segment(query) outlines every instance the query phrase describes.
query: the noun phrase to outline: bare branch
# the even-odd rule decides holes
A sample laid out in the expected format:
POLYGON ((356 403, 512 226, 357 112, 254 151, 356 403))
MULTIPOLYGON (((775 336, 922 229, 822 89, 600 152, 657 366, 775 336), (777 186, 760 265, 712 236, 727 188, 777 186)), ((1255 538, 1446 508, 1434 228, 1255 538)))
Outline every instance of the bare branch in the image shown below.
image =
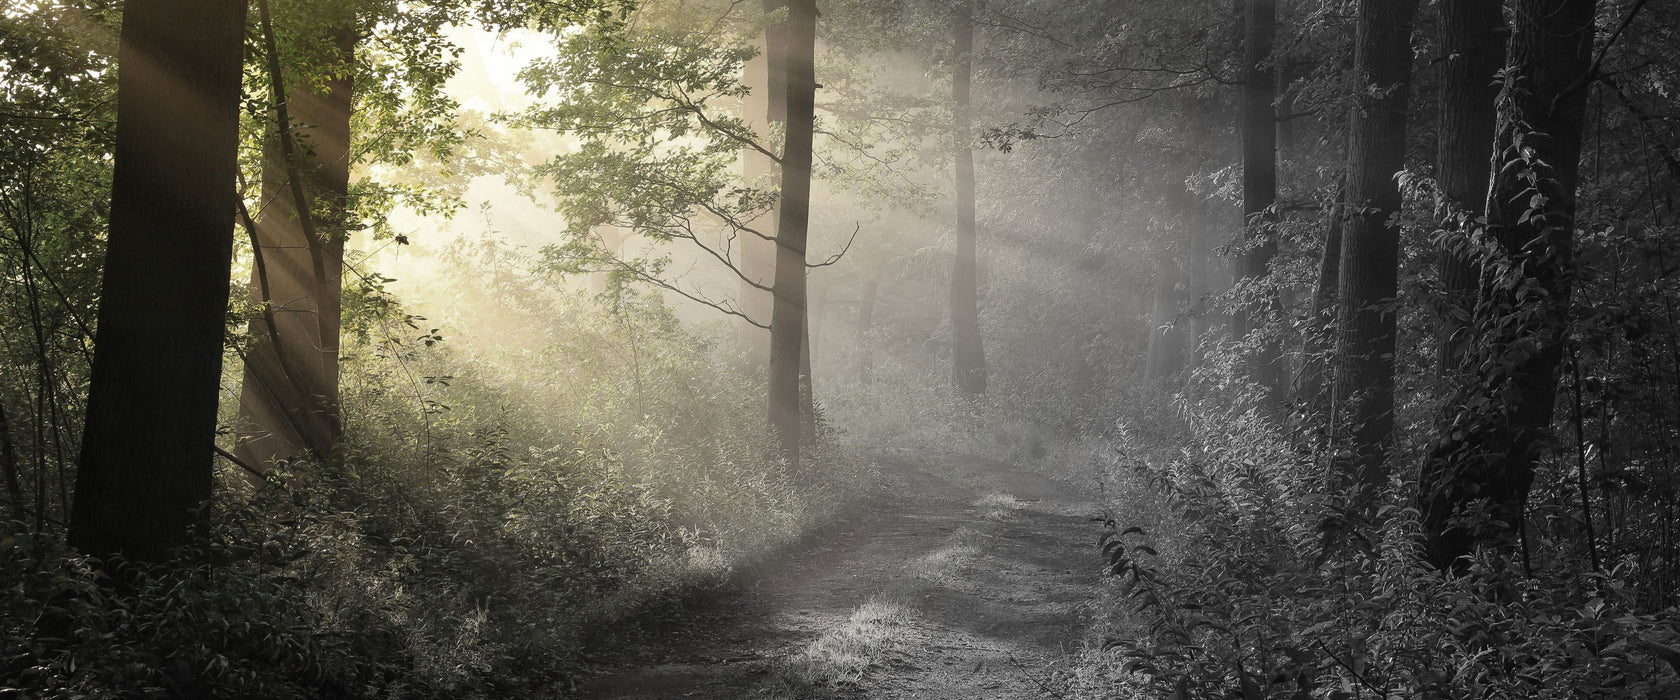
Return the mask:
POLYGON ((861 222, 854 225, 854 230, 841 251, 830 257, 821 263, 805 265, 807 269, 812 269, 830 266, 835 264, 840 261, 849 250, 857 235, 861 228, 861 222))
MULTIPOLYGON (((739 318, 756 327, 768 330, 770 326, 757 320, 737 308, 726 300, 714 300, 698 292, 681 288, 672 281, 663 279, 630 262, 602 249, 599 255, 582 259, 586 262, 594 263, 629 275, 637 280, 655 287, 666 290, 730 316, 739 318)), ((768 292, 773 290, 755 284, 768 292)))

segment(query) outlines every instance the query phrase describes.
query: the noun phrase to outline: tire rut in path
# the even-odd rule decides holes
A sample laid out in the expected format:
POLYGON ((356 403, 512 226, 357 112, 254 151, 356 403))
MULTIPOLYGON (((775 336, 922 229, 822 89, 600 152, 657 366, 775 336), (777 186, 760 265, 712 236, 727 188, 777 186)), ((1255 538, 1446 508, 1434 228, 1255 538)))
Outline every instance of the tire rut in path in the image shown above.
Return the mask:
POLYGON ((1006 463, 969 457, 896 454, 878 456, 887 484, 881 496, 808 545, 748 573, 739 591, 718 603, 694 610, 662 639, 612 651, 579 690, 585 698, 1052 698, 1066 656, 1079 651, 1098 570, 1092 543, 1094 504, 1071 485, 1006 463))

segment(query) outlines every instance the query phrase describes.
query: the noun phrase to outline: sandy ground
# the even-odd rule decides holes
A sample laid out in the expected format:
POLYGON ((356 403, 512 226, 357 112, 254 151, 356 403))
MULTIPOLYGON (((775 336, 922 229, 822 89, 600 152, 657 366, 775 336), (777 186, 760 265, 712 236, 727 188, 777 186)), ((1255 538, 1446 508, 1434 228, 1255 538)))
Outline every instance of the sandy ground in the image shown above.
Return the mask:
POLYGON ((1089 602, 1098 579, 1093 502, 1072 485, 1001 462, 949 456, 883 454, 876 457, 888 479, 886 494, 807 544, 746 574, 738 591, 680 614, 681 620, 657 632, 618 642, 614 651, 593 663, 578 695, 588 698, 1059 698, 1072 654, 1081 648, 1089 602))

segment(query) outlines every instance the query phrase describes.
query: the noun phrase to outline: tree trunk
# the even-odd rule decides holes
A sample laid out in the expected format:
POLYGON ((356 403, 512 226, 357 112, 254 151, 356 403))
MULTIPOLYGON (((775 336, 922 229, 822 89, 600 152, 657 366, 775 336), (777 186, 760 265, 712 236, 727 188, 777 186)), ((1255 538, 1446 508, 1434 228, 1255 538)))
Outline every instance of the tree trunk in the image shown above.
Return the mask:
MULTIPOLYGON (((1443 218, 1442 228, 1461 240, 1469 233, 1468 221, 1485 212, 1491 166, 1487 147, 1494 135, 1496 88, 1495 78, 1504 61, 1504 27, 1500 0, 1440 0, 1439 17, 1442 66, 1437 131, 1436 177, 1439 195, 1437 210, 1443 218)), ((1446 247, 1438 255, 1437 266, 1445 302, 1438 331, 1438 374, 1444 378, 1459 370, 1480 274, 1473 260, 1462 251, 1446 247)))
POLYGON ((1394 426, 1394 355, 1396 343, 1396 313, 1384 306, 1396 296, 1399 253, 1399 228, 1390 221, 1402 202, 1395 174, 1404 167, 1406 124, 1412 57, 1410 37, 1417 0, 1360 0, 1358 12, 1354 65, 1361 98, 1350 118, 1345 197, 1350 206, 1345 218, 1337 290, 1337 370, 1332 386, 1332 411, 1337 426, 1336 441, 1348 441, 1337 458, 1338 487, 1354 489, 1353 503, 1364 504, 1386 484, 1385 458, 1394 426))
POLYGON ((26 510, 20 476, 17 465, 15 448, 11 433, 12 429, 8 413, 5 408, 3 397, 0 397, 0 475, 4 478, 7 494, 10 500, 11 510, 5 515, 9 518, 21 521, 26 510))
POLYGON ((1169 251, 1163 250, 1158 253, 1156 264, 1156 277, 1153 294, 1145 368, 1145 381, 1152 384, 1163 384, 1181 369, 1182 359, 1183 332, 1175 323, 1178 313, 1178 269, 1169 251))
MULTIPOLYGON (((746 63, 743 82, 752 89, 744 103, 744 117, 757 133, 767 138, 774 126, 785 121, 786 67, 783 58, 786 51, 786 32, 782 22, 766 26, 762 53, 746 63)), ((740 286, 741 311, 752 319, 762 322, 773 314, 773 294, 752 285, 773 285, 775 277, 776 249, 774 241, 747 234, 741 240, 740 271, 751 283, 744 279, 740 286)), ((743 320, 737 326, 738 339, 752 368, 763 368, 769 364, 770 340, 768 331, 743 320)), ((777 177, 776 165, 773 160, 754 149, 745 149, 743 160, 743 179, 748 186, 768 187, 777 177)), ((765 218, 762 233, 773 236, 779 209, 772 209, 765 218)), ((785 0, 762 0, 764 13, 769 14, 787 5, 785 0)))
POLYGON ((823 290, 821 286, 812 287, 807 284, 807 310, 804 316, 804 323, 802 331, 800 365, 800 405, 802 432, 802 439, 808 444, 815 444, 817 437, 817 419, 814 395, 814 376, 812 368, 816 337, 823 304, 823 290))
POLYGON ((1200 348, 1202 339, 1213 324, 1210 320, 1213 314, 1209 304, 1212 291, 1210 261, 1214 257, 1215 239, 1211 218, 1208 213, 1206 201, 1198 198, 1192 202, 1188 236, 1189 250, 1187 258, 1187 296, 1191 301, 1193 312, 1188 320, 1186 339, 1188 346, 1187 359, 1192 367, 1200 366, 1202 357, 1200 348))
POLYGON ((1297 387, 1298 401, 1308 424, 1329 419, 1331 400, 1326 376, 1334 373, 1326 366, 1333 361, 1327 354, 1334 349, 1339 335, 1336 316, 1346 205, 1345 184, 1340 186, 1326 218, 1325 236, 1309 311, 1308 326, 1303 344, 1301 377, 1297 387))
POLYGON ((962 1, 956 7, 954 27, 953 84, 955 155, 956 227, 956 248, 951 277, 951 303, 953 383, 960 397, 975 398, 986 392, 987 373, 978 316, 978 275, 974 161, 971 147, 970 118, 973 40, 972 5, 962 1))
MULTIPOLYGON (((1186 189, 1184 194, 1187 226, 1186 295, 1192 311, 1186 327, 1187 361, 1194 368, 1201 363, 1200 346, 1203 337, 1212 324, 1213 312, 1210 305, 1212 282, 1210 266, 1217 240, 1206 197, 1186 189)), ((1212 100, 1197 100, 1191 103, 1198 113, 1190 116, 1187 128, 1189 153, 1204 153, 1211 147, 1211 125, 1205 115, 1218 112, 1212 100)), ((1202 165, 1200 157, 1187 161, 1185 179, 1202 165)))
POLYGON ((130 561, 160 561, 189 540, 196 507, 211 496, 213 452, 232 246, 246 3, 241 0, 128 0, 123 17, 119 52, 118 115, 109 230, 85 428, 70 533, 72 543, 84 553, 102 557, 118 555, 130 561))
MULTIPOLYGON (((1268 276, 1270 264, 1277 252, 1277 244, 1268 211, 1276 201, 1277 118, 1275 104, 1275 71, 1271 64, 1276 17, 1275 0, 1248 0, 1244 43, 1241 124, 1243 159, 1243 247, 1238 272, 1241 281, 1254 285, 1268 276)), ((1266 390, 1274 404, 1281 398, 1281 352, 1275 342, 1266 342, 1249 360, 1249 376, 1266 390)), ((1259 299, 1236 307, 1232 321, 1234 337, 1244 338, 1276 309, 1275 294, 1267 292, 1259 299)))
MULTIPOLYGON (((249 331, 255 341, 247 352, 240 401, 240 435, 235 454, 247 463, 260 468, 304 452, 328 460, 342 436, 338 396, 338 366, 343 256, 347 228, 344 207, 348 189, 352 84, 349 69, 333 72, 323 96, 302 85, 286 90, 279 72, 279 56, 271 55, 268 61, 276 121, 265 155, 262 201, 266 203, 257 226, 255 252, 264 264, 254 267, 250 287, 253 303, 269 305, 271 313, 250 320, 249 331)), ((348 26, 339 30, 336 44, 347 67, 352 62, 356 36, 348 26)))
POLYGON ((814 117, 814 53, 816 14, 815 0, 789 0, 785 55, 787 138, 783 153, 782 182, 776 242, 777 251, 771 336, 769 391, 769 419, 778 440, 782 457, 793 467, 799 464, 801 426, 799 388, 800 360, 806 310, 806 245, 809 208, 814 117))
POLYGON ((1467 366, 1492 368, 1462 383, 1422 468, 1419 501, 1427 555, 1436 566, 1461 572, 1458 561, 1478 544, 1512 546, 1523 522, 1536 459, 1550 441, 1558 369, 1567 332, 1576 190, 1594 32, 1595 0, 1518 0, 1513 8, 1506 88, 1500 93, 1494 141, 1494 175, 1485 206, 1489 229, 1507 263, 1484 272, 1467 366), (1456 523, 1453 517, 1484 498, 1489 518, 1456 523))

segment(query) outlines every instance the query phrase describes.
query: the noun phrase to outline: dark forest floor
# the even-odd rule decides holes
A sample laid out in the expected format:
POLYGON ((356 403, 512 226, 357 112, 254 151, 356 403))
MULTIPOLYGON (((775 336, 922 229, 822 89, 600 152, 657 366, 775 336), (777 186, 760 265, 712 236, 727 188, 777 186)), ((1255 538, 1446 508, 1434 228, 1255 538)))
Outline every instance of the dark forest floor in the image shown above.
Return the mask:
POLYGON ((1071 484, 1005 463, 975 458, 896 453, 876 456, 887 480, 885 494, 805 544, 742 575, 734 591, 679 613, 672 624, 605 640, 580 685, 579 696, 590 698, 1033 698, 1058 696, 1072 655, 1079 651, 1098 570, 1093 541, 1095 504, 1071 484))

